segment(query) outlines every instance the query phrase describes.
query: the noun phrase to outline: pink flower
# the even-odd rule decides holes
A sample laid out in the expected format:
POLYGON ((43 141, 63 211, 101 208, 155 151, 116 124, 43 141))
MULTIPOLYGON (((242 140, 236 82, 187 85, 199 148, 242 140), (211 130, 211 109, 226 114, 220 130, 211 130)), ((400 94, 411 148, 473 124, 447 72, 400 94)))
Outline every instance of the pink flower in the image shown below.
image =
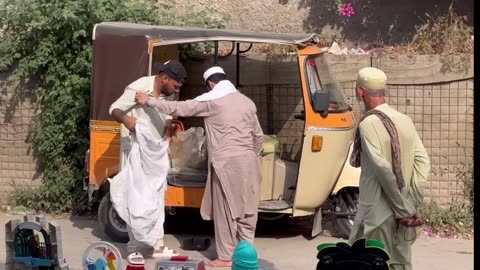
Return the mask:
POLYGON ((342 4, 339 10, 339 12, 341 15, 349 17, 355 14, 355 10, 353 8, 351 3, 346 3, 342 4))
POLYGON ((429 236, 430 237, 434 236, 433 235, 433 233, 431 229, 427 227, 426 226, 423 230, 425 234, 429 236))

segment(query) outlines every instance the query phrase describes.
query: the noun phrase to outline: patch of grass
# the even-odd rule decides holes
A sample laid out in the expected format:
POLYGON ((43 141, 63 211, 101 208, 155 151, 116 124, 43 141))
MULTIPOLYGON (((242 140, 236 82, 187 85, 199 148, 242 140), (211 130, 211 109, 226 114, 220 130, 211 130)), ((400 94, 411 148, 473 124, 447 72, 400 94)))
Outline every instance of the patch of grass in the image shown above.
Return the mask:
POLYGON ((14 191, 13 192, 9 194, 7 201, 8 205, 13 207, 22 206, 33 210, 38 203, 36 200, 36 194, 38 194, 38 188, 32 187, 21 186, 17 186, 13 185, 14 189, 14 191))
POLYGON ((432 202, 425 204, 422 210, 422 215, 424 218, 425 226, 424 231, 432 235, 437 235, 441 237, 454 238, 471 238, 473 235, 474 210, 473 199, 473 184, 474 180, 473 173, 473 164, 467 164, 458 169, 457 174, 457 179, 458 187, 462 191, 458 193, 447 207, 442 207, 435 202, 432 202))
POLYGON ((435 202, 431 202, 423 206, 422 210, 422 214, 424 221, 424 231, 428 233, 430 236, 437 235, 446 238, 465 238, 470 239, 473 235, 473 215, 460 204, 455 203, 451 204, 447 207, 442 207, 435 202))
POLYGON ((473 163, 463 165, 463 166, 457 170, 457 184, 461 192, 457 194, 459 199, 464 203, 466 207, 473 217, 474 209, 474 167, 473 163))

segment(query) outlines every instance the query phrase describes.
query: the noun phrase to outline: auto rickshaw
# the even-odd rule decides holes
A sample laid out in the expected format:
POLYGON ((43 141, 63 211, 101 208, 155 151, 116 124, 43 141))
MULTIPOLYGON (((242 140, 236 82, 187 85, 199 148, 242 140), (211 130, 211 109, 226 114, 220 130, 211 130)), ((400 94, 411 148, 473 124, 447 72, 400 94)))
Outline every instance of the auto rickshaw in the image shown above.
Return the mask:
MULTIPOLYGON (((209 43, 214 45, 213 64, 218 64, 222 57, 219 53, 219 42, 231 44, 230 57, 235 57, 236 63, 232 72, 227 71, 241 92, 248 87, 240 83, 240 77, 248 81, 241 67, 241 54, 248 50, 241 50, 240 45, 252 47, 252 44, 273 44, 290 46, 296 49, 296 64, 291 72, 298 80, 298 87, 289 88, 301 99, 304 108, 295 114, 292 121, 300 122, 299 156, 295 159, 282 159, 279 153, 280 145, 271 124, 276 116, 272 111, 271 86, 257 87, 256 91, 270 93, 262 105, 268 109, 258 111, 259 119, 267 119, 263 127, 265 135, 262 163, 261 199, 258 210, 260 218, 271 219, 287 215, 292 217, 313 216, 312 237, 321 233, 322 213, 334 214, 341 234, 348 235, 357 209, 359 169, 351 167, 348 161, 352 147, 355 124, 352 108, 346 103, 340 84, 335 80, 325 56, 326 51, 318 46, 318 36, 311 34, 288 34, 251 32, 217 29, 208 29, 145 25, 119 22, 105 22, 95 25, 93 32, 93 62, 90 107, 90 147, 86 154, 85 161, 88 177, 83 181, 90 200, 99 200, 98 218, 106 233, 116 241, 126 241, 128 237, 125 224, 117 215, 110 202, 108 178, 113 177, 119 170, 120 136, 120 126, 108 113, 109 106, 121 95, 128 84, 141 77, 155 74, 154 63, 174 59, 181 60, 181 50, 186 44, 209 43)), ((169 177, 165 200, 169 212, 179 207, 200 208, 206 179, 202 181, 179 181, 169 177)), ((174 131, 179 133, 193 126, 188 119, 176 119, 174 131)), ((193 63, 189 63, 187 84, 194 77, 201 78, 203 70, 191 71, 193 63)), ((187 97, 192 85, 184 86, 180 92, 180 100, 187 97)), ((205 91, 204 82, 197 84, 205 91)))

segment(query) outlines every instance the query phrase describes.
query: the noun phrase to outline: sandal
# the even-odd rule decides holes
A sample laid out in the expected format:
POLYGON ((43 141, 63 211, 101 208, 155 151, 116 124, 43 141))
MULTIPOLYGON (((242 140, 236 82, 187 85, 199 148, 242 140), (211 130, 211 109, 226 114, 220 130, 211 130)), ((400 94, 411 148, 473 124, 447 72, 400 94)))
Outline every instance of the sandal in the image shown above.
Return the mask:
POLYGON ((206 250, 210 247, 211 243, 210 239, 208 238, 200 238, 192 237, 194 238, 189 238, 184 240, 182 244, 182 249, 185 250, 205 251, 206 250))
POLYGON ((155 250, 154 251, 152 255, 152 258, 169 258, 177 256, 181 255, 180 254, 180 253, 176 251, 165 246, 164 248, 163 246, 163 251, 161 252, 159 252, 155 250))

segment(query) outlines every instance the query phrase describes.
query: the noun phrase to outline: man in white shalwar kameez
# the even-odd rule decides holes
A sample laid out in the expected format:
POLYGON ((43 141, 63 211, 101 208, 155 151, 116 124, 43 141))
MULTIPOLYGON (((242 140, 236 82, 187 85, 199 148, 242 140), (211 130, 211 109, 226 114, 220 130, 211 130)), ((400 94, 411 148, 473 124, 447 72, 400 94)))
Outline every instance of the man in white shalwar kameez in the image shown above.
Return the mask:
POLYGON ((359 71, 356 88, 357 97, 363 116, 360 120, 355 138, 355 143, 350 162, 355 167, 361 166, 359 205, 349 241, 351 245, 358 239, 363 238, 379 240, 385 244, 385 249, 390 256, 389 264, 391 269, 398 270, 411 270, 411 248, 416 236, 416 227, 421 224, 419 212, 423 202, 423 193, 430 171, 430 162, 426 151, 418 135, 414 124, 408 116, 397 111, 388 105, 385 100, 386 76, 384 72, 378 69, 368 67, 359 71))
POLYGON ((158 112, 154 109, 136 105, 135 98, 136 91, 144 92, 156 100, 171 99, 180 89, 187 75, 184 66, 177 61, 172 60, 162 64, 156 64, 159 74, 152 76, 142 77, 126 87, 123 95, 112 104, 109 111, 113 118, 121 123, 121 134, 120 173, 111 180, 110 193, 113 206, 126 223, 130 240, 127 247, 129 253, 136 252, 145 248, 153 249, 153 257, 168 257, 179 255, 179 253, 165 246, 163 241, 164 205, 164 195, 166 188, 166 178, 170 165, 167 152, 171 129, 171 116, 158 112), (142 134, 136 134, 138 127, 142 130, 142 134), (144 204, 142 208, 140 201, 144 204))
POLYGON ((213 67, 204 72, 204 79, 210 91, 191 100, 177 102, 161 100, 155 100, 142 93, 137 93, 137 99, 140 104, 145 104, 167 114, 175 116, 196 116, 204 118, 208 153, 209 173, 201 208, 201 214, 204 220, 214 220, 216 249, 218 258, 207 262, 208 267, 231 267, 233 250, 242 239, 252 244, 254 240, 257 218, 257 210, 260 198, 261 175, 259 158, 262 148, 263 133, 257 117, 255 104, 247 97, 239 92, 231 82, 227 80, 223 69, 219 67, 213 67))

